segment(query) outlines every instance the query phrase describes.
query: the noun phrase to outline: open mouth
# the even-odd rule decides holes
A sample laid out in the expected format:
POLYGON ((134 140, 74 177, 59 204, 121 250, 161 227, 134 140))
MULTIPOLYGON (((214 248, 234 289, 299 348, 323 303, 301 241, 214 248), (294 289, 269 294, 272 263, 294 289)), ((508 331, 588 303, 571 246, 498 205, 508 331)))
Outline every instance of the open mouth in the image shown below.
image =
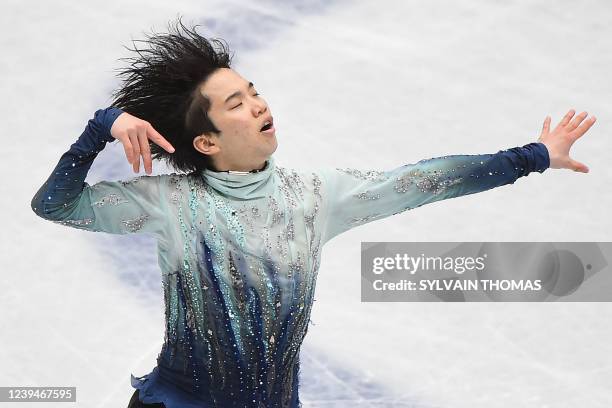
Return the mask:
POLYGON ((270 135, 274 134, 275 130, 272 117, 271 119, 266 120, 260 130, 261 133, 264 133, 270 135))

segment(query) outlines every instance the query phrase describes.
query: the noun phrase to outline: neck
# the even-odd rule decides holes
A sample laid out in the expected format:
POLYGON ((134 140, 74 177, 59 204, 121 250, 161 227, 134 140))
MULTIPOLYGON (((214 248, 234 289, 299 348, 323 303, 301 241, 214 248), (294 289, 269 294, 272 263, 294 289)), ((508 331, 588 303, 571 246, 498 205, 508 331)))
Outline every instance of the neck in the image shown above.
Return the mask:
POLYGON ((271 155, 264 165, 256 171, 228 170, 222 171, 218 171, 210 169, 206 169, 201 172, 201 176, 211 188, 221 195, 231 199, 246 200, 261 198, 271 194, 274 188, 275 160, 271 155))
POLYGON ((254 166, 250 165, 217 165, 213 163, 211 170, 217 172, 227 172, 239 174, 244 173, 255 173, 265 169, 267 165, 267 159, 262 163, 254 166))

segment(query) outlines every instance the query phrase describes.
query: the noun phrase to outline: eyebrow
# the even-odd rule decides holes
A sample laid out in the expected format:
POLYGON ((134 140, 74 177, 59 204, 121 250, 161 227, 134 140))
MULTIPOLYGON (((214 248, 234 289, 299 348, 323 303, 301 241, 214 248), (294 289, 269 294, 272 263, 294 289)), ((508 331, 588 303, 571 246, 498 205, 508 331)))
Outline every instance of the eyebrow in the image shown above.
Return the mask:
MULTIPOLYGON (((242 95, 242 91, 236 91, 231 94, 225 99, 224 104, 226 103, 232 98, 242 95)), ((251 82, 249 82, 248 88, 251 88, 255 85, 251 82)))

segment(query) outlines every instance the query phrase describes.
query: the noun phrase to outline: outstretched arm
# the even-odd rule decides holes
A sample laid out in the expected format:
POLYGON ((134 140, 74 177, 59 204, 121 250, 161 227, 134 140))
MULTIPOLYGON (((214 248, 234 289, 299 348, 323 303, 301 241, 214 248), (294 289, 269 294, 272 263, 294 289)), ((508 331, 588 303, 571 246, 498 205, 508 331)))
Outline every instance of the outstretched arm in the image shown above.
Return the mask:
POLYGON ((91 186, 84 181, 94 160, 107 143, 116 139, 122 142, 129 161, 134 164, 134 170, 137 171, 136 161, 140 162, 140 153, 144 158, 145 167, 150 174, 151 168, 150 153, 147 160, 148 141, 146 130, 146 123, 114 107, 97 110, 78 140, 63 154, 54 170, 32 199, 31 206, 34 212, 42 218, 75 228, 121 234, 139 232, 150 232, 160 235, 165 224, 161 196, 164 176, 143 176, 127 181, 103 181, 91 186))
POLYGON ((587 171, 586 166, 569 158, 569 148, 595 121, 578 126, 583 118, 570 122, 572 110, 552 133, 548 131, 549 117, 545 122, 539 142, 500 151, 494 154, 468 155, 455 155, 433 158, 402 166, 389 171, 345 169, 327 169, 320 171, 322 186, 325 190, 323 238, 324 243, 337 235, 354 227, 433 202, 489 190, 496 187, 514 183, 518 178, 527 176, 534 171, 541 173, 548 168, 569 168, 579 171, 587 171))

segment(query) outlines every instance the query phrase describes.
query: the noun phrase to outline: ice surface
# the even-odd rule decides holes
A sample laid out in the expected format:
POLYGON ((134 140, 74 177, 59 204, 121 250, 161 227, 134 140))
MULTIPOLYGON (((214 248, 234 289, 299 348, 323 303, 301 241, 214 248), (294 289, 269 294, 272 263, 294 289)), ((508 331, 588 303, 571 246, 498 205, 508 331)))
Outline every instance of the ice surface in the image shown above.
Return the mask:
MULTIPOLYGON (((361 241, 609 241, 612 222, 609 211, 612 200, 609 134, 612 90, 610 49, 612 6, 606 1, 425 1, 190 1, 22 2, 4 1, 0 12, 3 139, 2 261, 0 279, 0 386, 77 386, 77 407, 125 407, 132 393, 128 377, 150 371, 163 341, 163 313, 154 241, 149 237, 119 237, 73 230, 36 218, 29 207, 30 199, 97 108, 108 106, 110 92, 117 84, 112 72, 127 53, 122 47, 152 27, 159 31, 179 13, 226 39, 236 52, 235 69, 258 85, 274 116, 279 146, 275 156, 280 165, 298 168, 323 166, 387 169, 426 158, 451 154, 491 153, 537 140, 545 115, 551 115, 555 124, 570 107, 597 115, 598 123, 574 146, 573 156, 591 167, 590 175, 552 169, 486 193, 437 203, 352 230, 330 242, 324 249, 311 325, 302 353, 302 398, 308 407, 612 407, 612 346, 610 342, 612 307, 607 303, 484 304, 369 304, 360 302, 359 252, 361 241)), ((95 162, 87 182, 133 177, 120 146, 110 145, 95 162)), ((156 162, 155 173, 168 171, 156 162)))

